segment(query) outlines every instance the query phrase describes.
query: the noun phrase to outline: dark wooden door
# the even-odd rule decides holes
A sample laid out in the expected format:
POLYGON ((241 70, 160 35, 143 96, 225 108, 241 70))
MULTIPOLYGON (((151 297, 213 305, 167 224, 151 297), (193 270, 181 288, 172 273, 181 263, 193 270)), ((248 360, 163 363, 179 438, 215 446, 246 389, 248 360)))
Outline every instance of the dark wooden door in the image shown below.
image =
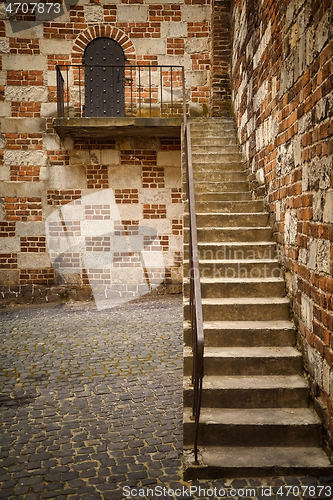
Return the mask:
POLYGON ((85 117, 119 117, 124 116, 124 68, 125 58, 123 50, 117 42, 109 38, 101 37, 90 42, 86 48, 84 56, 85 70, 85 117))

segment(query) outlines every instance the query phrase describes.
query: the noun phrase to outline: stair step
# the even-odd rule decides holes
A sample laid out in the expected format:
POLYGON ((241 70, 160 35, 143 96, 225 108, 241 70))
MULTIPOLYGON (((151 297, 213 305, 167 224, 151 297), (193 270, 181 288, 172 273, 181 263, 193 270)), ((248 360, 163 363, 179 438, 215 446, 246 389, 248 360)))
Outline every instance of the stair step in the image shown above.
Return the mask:
MULTIPOLYGON (((291 408, 308 407, 309 399, 309 387, 303 376, 296 375, 254 376, 218 376, 205 376, 203 380, 202 403, 202 407, 227 408, 276 408, 287 407, 291 408)), ((183 397, 185 407, 191 407, 192 403, 193 388, 190 377, 184 377, 183 397)))
MULTIPOLYGON (((276 243, 268 242, 258 242, 231 242, 227 244, 226 243, 218 242, 211 243, 199 242, 198 246, 199 248, 199 257, 201 260, 226 259, 237 259, 241 260, 256 259, 277 259, 276 243)), ((185 253, 185 258, 187 257, 187 253, 185 253)))
MULTIPOLYGON (((232 409, 203 408, 200 415, 199 434, 199 446, 276 446, 281 447, 302 446, 321 446, 321 421, 315 412, 308 408, 280 408, 248 409, 244 410, 232 409)), ((192 412, 190 408, 185 408, 184 415, 184 445, 190 445, 194 440, 194 422, 190 419, 192 412)))
POLYGON ((213 201, 215 202, 217 198, 221 201, 225 201, 229 202, 236 201, 250 201, 252 196, 250 191, 249 190, 242 192, 218 192, 220 193, 212 192, 203 192, 195 194, 195 202, 206 201, 213 201))
POLYGON ((195 150, 198 148, 216 147, 220 148, 222 147, 229 146, 238 147, 239 152, 239 146, 237 138, 235 132, 231 131, 226 134, 220 135, 213 132, 209 132, 209 136, 204 135, 204 138, 201 133, 192 131, 191 136, 196 139, 192 143, 192 149, 195 150))
POLYGON ((224 120, 219 122, 214 120, 214 122, 206 120, 191 122, 191 135, 192 139, 198 137, 202 138, 203 134, 203 126, 205 131, 204 137, 210 137, 212 134, 212 137, 219 137, 217 138, 223 137, 227 134, 229 134, 236 138, 237 136, 236 131, 235 124, 230 121, 226 121, 224 120))
POLYGON ((245 173, 244 164, 240 161, 230 161, 214 163, 209 163, 208 159, 206 163, 204 163, 193 161, 193 169, 194 175, 200 172, 237 172, 241 171, 241 172, 245 173))
POLYGON ((218 183, 233 182, 238 181, 248 182, 248 177, 245 171, 241 170, 229 171, 230 170, 222 171, 220 170, 216 171, 204 170, 194 171, 194 183, 203 182, 213 182, 218 183))
MULTIPOLYGON (((281 297, 285 295, 286 291, 285 281, 281 278, 231 278, 224 279, 220 278, 201 278, 201 292, 202 298, 245 297, 281 297)), ((190 284, 188 278, 184 278, 184 298, 189 297, 189 292, 190 284)), ((184 268, 184 276, 186 276, 186 268, 184 268)))
MULTIPOLYGON (((218 227, 214 228, 198 228, 198 241, 201 242, 247 242, 270 241, 272 234, 272 229, 269 227, 261 227, 245 228, 247 227, 229 228, 218 227)), ((184 232, 185 242, 187 243, 188 230, 185 228, 184 232)))
POLYGON ((218 196, 222 192, 226 193, 235 192, 245 192, 249 191, 249 185, 248 181, 243 181, 225 182, 221 184, 214 182, 208 182, 194 181, 195 187, 195 193, 215 193, 215 196, 218 196))
MULTIPOLYGON (((200 276, 201 279, 207 278, 220 280, 239 280, 240 278, 251 279, 282 278, 282 269, 278 261, 265 259, 259 260, 221 260, 216 259, 212 260, 203 260, 199 262, 200 276)), ((184 261, 183 273, 185 277, 189 277, 189 261, 184 261)), ((234 281, 234 289, 236 290, 237 285, 234 281)), ((226 285, 225 290, 229 289, 226 285)))
MULTIPOLYGON (((285 297, 261 298, 253 298, 207 298, 202 300, 203 318, 212 321, 216 320, 233 321, 244 321, 248 320, 259 321, 277 320, 281 319, 288 320, 290 315, 290 303, 289 299, 285 297)), ((189 309, 187 303, 184 307, 184 315, 186 319, 189 309)))
MULTIPOLYGON (((233 347, 248 347, 271 346, 295 346, 295 331, 293 323, 289 321, 279 320, 276 321, 204 321, 205 346, 210 347, 216 346, 233 347)), ((190 324, 184 321, 184 340, 187 345, 191 345, 192 340, 191 335, 190 324)))
MULTIPOLYGON (((185 461, 184 480, 246 477, 301 476, 328 476, 332 474, 332 467, 324 451, 318 447, 242 447, 205 447, 200 450, 200 461, 203 465, 193 465, 193 454, 185 451, 185 461)), ((266 497, 274 495, 272 487, 264 488, 266 497)), ((252 497, 257 494, 247 491, 247 497, 252 497)), ((301 496, 303 492, 300 486, 299 491, 301 496)))
MULTIPOLYGON (((266 227, 268 223, 268 213, 264 212, 252 213, 235 213, 221 214, 199 213, 196 206, 196 220, 198 228, 219 227, 266 227)), ((188 214, 184 214, 184 220, 185 226, 189 226, 189 218, 188 214)))
POLYGON ((263 211, 263 201, 259 200, 248 200, 244 201, 196 201, 196 211, 199 213, 254 213, 263 211))
POLYGON ((192 154, 209 154, 207 155, 214 154, 212 155, 221 154, 237 154, 242 155, 240 147, 237 143, 231 144, 221 144, 219 139, 217 136, 216 139, 210 139, 210 142, 207 143, 205 139, 201 141, 196 140, 195 143, 192 143, 192 154))
POLYGON ((216 164, 234 162, 242 162, 242 155, 240 152, 232 153, 227 153, 229 152, 223 153, 219 152, 215 153, 212 152, 208 153, 196 153, 192 152, 192 161, 194 165, 199 164, 216 164))
MULTIPOLYGON (((205 376, 215 375, 219 375, 223 376, 228 375, 243 375, 247 376, 258 375, 292 375, 302 372, 302 354, 293 347, 206 347, 204 353, 204 362, 205 376)), ((192 349, 186 346, 184 349, 184 375, 191 375, 192 371, 192 349)))

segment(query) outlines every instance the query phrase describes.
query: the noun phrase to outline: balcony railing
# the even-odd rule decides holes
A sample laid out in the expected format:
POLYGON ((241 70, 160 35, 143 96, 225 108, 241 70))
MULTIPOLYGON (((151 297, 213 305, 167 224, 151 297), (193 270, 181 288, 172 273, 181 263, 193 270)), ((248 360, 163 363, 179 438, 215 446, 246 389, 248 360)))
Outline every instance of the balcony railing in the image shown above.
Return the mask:
POLYGON ((183 66, 152 66, 142 65, 120 66, 74 65, 58 65, 56 69, 57 73, 57 112, 59 118, 102 117, 181 117, 186 111, 185 84, 184 70, 183 66))

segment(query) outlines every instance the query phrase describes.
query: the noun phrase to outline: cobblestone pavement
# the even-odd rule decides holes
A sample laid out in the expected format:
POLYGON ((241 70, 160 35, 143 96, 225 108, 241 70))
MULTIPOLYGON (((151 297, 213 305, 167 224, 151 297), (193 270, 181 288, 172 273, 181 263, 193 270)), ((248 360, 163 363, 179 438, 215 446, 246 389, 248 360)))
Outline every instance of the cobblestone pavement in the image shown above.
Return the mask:
POLYGON ((74 500, 116 500, 124 498, 169 499, 199 498, 203 499, 232 498, 241 499, 290 498, 333 498, 332 478, 290 478, 244 479, 189 483, 182 482, 182 304, 180 296, 166 296, 139 300, 114 309, 97 311, 93 304, 60 305, 52 307, 9 309, 0 313, 1 358, 0 377, 1 390, 0 403, 1 444, 0 461, 0 498, 32 500, 52 498, 74 500))

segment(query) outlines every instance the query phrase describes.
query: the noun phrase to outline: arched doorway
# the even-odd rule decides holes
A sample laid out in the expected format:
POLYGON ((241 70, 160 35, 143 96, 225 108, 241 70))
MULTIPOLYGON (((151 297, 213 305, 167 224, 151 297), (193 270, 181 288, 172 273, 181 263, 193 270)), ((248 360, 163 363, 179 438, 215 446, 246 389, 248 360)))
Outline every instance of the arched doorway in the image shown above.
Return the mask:
POLYGON ((124 69, 125 57, 123 49, 115 40, 105 37, 101 37, 91 41, 87 46, 84 53, 85 75, 85 117, 119 117, 124 116, 124 69))

